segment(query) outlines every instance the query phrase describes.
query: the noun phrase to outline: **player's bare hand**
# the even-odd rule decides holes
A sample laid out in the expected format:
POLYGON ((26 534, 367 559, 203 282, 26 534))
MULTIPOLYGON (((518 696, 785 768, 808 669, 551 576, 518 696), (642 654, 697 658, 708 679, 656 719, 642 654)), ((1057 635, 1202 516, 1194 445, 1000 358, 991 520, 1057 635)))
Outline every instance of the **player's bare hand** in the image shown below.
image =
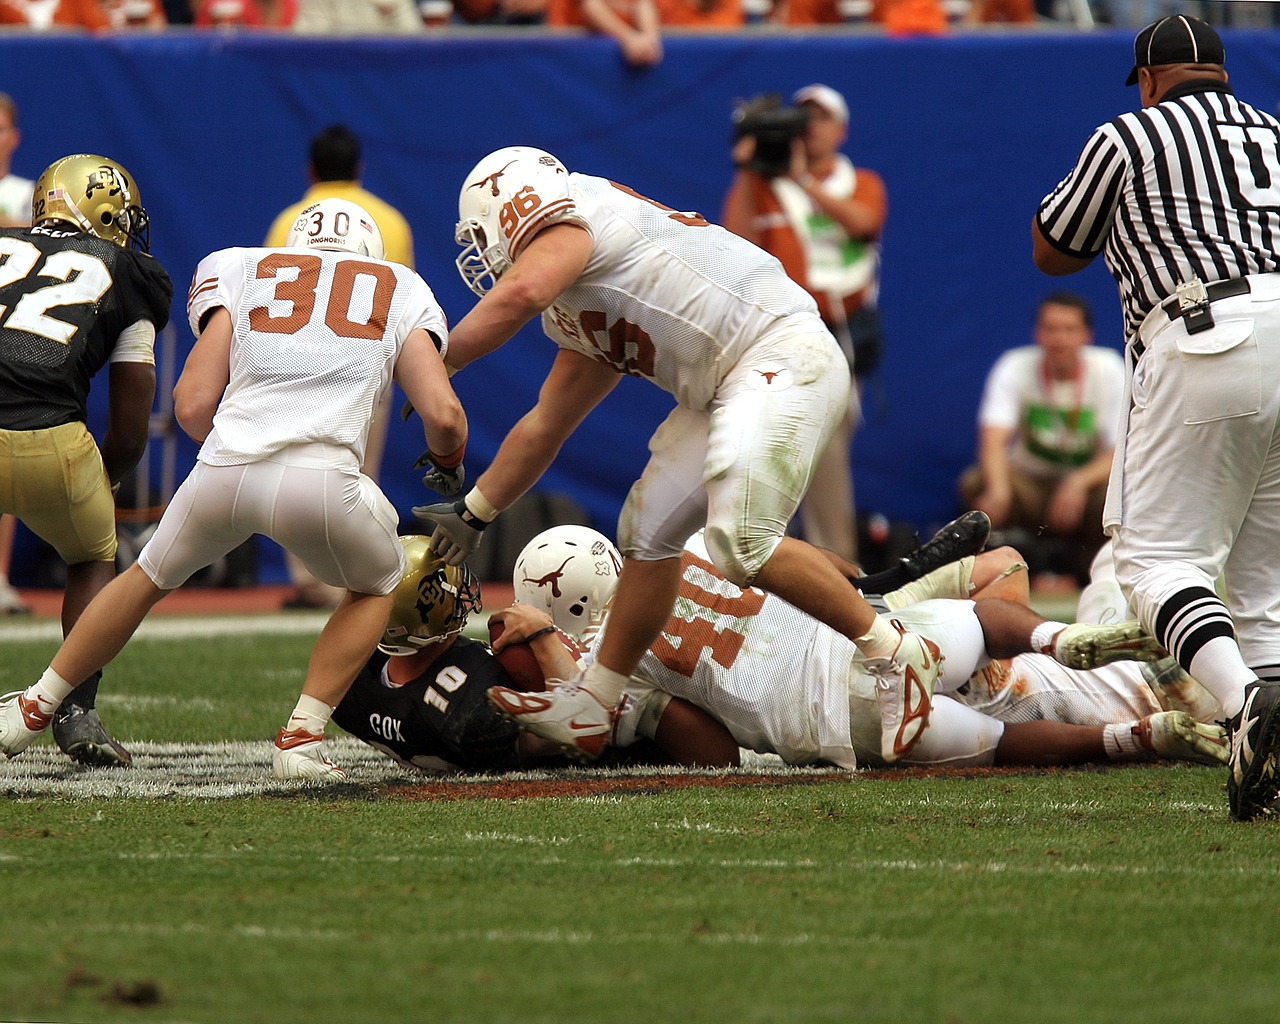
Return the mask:
POLYGON ((512 644, 524 642, 535 633, 554 625, 553 621, 547 613, 530 605, 517 603, 493 613, 488 621, 491 633, 494 623, 502 623, 504 631, 492 643, 493 652, 497 653, 512 644))

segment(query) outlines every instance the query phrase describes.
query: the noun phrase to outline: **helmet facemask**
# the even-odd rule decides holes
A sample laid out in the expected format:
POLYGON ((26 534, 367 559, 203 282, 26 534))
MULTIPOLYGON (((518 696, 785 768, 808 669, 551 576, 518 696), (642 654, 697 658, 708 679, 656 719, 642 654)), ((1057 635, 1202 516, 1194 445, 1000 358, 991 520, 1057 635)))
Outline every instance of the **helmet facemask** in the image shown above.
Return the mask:
POLYGON ((511 265, 498 243, 487 245, 484 225, 478 219, 471 218, 457 223, 455 241, 464 248, 455 262, 462 279, 476 295, 483 296, 496 284, 497 280, 511 265))

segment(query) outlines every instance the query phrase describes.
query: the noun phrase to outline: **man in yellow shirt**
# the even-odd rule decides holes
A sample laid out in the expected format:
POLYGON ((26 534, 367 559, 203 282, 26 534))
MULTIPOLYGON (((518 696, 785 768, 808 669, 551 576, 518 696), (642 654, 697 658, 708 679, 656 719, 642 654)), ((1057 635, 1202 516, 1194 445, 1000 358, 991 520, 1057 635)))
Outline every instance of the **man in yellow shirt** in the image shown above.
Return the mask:
MULTIPOLYGON (((322 199, 339 198, 353 202, 371 214, 383 238, 386 260, 415 269, 412 233, 404 216, 388 203, 364 189, 360 182, 362 171, 360 138, 343 124, 331 124, 311 139, 307 169, 311 185, 301 199, 281 212, 272 223, 263 244, 268 247, 283 246, 296 218, 303 209, 322 199)), ((298 609, 335 607, 343 592, 314 579, 301 563, 286 553, 287 566, 296 591, 285 601, 285 607, 298 609)), ((383 401, 370 428, 362 471, 376 482, 384 450, 391 402, 383 401)))

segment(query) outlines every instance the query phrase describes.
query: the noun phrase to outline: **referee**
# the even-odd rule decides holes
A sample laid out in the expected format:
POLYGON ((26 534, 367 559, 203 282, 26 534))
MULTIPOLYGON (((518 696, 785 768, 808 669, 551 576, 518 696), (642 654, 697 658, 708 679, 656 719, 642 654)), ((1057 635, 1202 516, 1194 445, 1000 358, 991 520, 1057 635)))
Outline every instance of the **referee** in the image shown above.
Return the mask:
POLYGON ((1174 14, 1145 27, 1135 39, 1135 65, 1126 83, 1138 86, 1142 110, 1122 115, 1093 131, 1071 173, 1041 202, 1032 224, 1033 258, 1051 276, 1077 272, 1101 254, 1118 285, 1125 321, 1131 401, 1113 465, 1103 523, 1115 539, 1117 576, 1142 624, 1219 700, 1231 737, 1229 796, 1231 818, 1246 821, 1268 810, 1280 785, 1280 350, 1280 121, 1236 99, 1228 83, 1223 43, 1212 27, 1197 18, 1174 14), (1215 582, 1225 572, 1227 604, 1216 595, 1215 582))

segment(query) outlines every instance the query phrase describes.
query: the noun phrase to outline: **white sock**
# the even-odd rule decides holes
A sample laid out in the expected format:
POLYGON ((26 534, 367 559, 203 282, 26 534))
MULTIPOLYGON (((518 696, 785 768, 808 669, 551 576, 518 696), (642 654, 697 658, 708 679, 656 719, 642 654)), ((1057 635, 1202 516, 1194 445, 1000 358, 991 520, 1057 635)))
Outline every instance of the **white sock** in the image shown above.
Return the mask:
POLYGON ((323 735, 326 726, 330 719, 333 709, 322 701, 302 694, 285 728, 289 731, 302 730, 312 734, 323 735))
POLYGON ((1244 663, 1237 644, 1232 637, 1214 637, 1203 645, 1192 660, 1189 673, 1217 698, 1226 716, 1231 718, 1240 711, 1244 702, 1244 688, 1255 680, 1256 676, 1244 663))
POLYGON ((1146 753, 1140 745, 1134 732, 1137 726, 1137 722, 1124 724, 1111 724, 1104 726, 1103 739, 1105 751, 1109 759, 1132 759, 1146 753))
POLYGON ((597 661, 589 666, 582 679, 585 688, 607 707, 612 707, 621 700, 625 687, 629 680, 629 676, 609 669, 597 661))
POLYGON ((1057 635, 1067 627, 1065 623, 1054 621, 1046 621, 1035 627, 1030 638, 1030 644, 1034 652, 1052 656, 1055 654, 1054 641, 1057 635))
POLYGON ((901 635, 885 618, 877 616, 871 627, 865 635, 853 640, 866 659, 881 659, 893 657, 901 641, 901 635))
POLYGON ((972 572, 975 561, 974 555, 962 559, 933 571, 918 579, 882 596, 884 602, 893 612, 910 604, 934 598, 968 599, 973 591, 972 572))
POLYGON ((50 667, 46 669, 39 680, 25 691, 27 699, 36 701, 42 713, 52 715, 75 687, 75 684, 68 682, 50 667))

